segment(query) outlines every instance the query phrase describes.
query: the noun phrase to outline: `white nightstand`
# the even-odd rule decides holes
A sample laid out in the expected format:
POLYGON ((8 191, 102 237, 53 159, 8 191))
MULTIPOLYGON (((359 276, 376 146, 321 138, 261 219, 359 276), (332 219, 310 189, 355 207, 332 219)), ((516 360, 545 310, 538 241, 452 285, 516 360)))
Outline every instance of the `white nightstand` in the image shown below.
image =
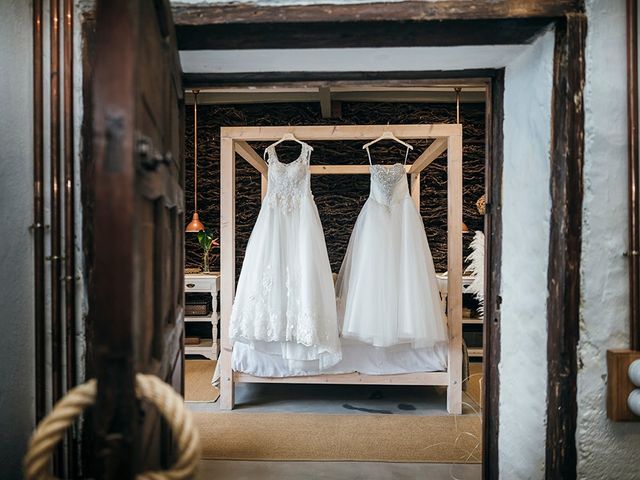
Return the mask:
POLYGON ((220 283, 220 272, 213 272, 208 274, 201 273, 197 274, 185 274, 185 293, 210 293, 212 297, 212 313, 208 316, 185 316, 185 322, 210 322, 212 329, 212 339, 202 339, 198 345, 185 345, 185 354, 194 355, 202 355, 212 360, 216 360, 218 355, 218 322, 219 318, 218 309, 218 294, 220 283))

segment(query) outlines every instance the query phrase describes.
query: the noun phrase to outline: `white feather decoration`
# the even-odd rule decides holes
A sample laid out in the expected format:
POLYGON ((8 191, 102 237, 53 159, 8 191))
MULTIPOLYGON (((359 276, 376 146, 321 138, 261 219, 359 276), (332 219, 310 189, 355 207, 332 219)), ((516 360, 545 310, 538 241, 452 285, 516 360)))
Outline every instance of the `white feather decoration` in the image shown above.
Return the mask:
POLYGON ((478 312, 480 317, 484 317, 484 298, 485 250, 485 237, 482 231, 476 231, 474 238, 470 245, 472 252, 466 259, 468 263, 467 270, 473 278, 472 282, 465 288, 465 293, 472 293, 479 302, 478 312))

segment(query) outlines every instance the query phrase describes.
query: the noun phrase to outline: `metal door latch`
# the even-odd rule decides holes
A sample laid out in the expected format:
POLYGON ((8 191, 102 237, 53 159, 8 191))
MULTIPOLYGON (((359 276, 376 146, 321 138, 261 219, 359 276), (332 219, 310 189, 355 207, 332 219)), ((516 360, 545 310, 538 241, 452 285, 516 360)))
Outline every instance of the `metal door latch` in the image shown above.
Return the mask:
POLYGON ((148 136, 139 133, 136 148, 136 152, 138 156, 138 164, 143 170, 154 171, 161 165, 170 165, 172 160, 172 156, 170 152, 163 154, 153 149, 153 144, 151 140, 148 136))

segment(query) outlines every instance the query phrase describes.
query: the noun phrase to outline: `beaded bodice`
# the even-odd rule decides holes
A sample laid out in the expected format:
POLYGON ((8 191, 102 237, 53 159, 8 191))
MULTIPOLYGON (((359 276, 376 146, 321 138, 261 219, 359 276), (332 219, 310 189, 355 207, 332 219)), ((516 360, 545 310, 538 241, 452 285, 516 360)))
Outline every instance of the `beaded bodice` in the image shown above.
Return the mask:
POLYGON ((297 208, 302 198, 311 195, 309 176, 309 159, 312 147, 307 144, 303 144, 300 155, 295 161, 285 164, 279 161, 277 154, 273 146, 268 147, 265 151, 267 156, 268 170, 268 176, 267 193, 264 201, 270 206, 276 208, 282 208, 288 211, 291 211, 297 208))
POLYGON ((371 165, 370 169, 371 175, 371 197, 379 203, 384 205, 389 206, 404 198, 408 195, 408 189, 405 168, 400 162, 390 166, 379 165, 371 165))

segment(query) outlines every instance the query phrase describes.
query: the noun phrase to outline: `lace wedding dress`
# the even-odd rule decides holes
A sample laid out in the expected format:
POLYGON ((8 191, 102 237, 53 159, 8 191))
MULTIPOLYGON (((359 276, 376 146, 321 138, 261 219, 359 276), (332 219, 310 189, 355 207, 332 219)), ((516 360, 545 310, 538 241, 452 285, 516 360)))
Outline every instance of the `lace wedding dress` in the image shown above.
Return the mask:
POLYGON ((310 189, 309 157, 312 147, 304 143, 299 158, 288 164, 280 163, 273 145, 265 150, 269 167, 267 193, 249 241, 238 284, 230 322, 231 342, 242 342, 257 350, 284 358, 292 370, 310 368, 328 368, 342 359, 338 332, 334 286, 321 223, 310 189))
POLYGON ((432 347, 441 342, 447 342, 446 322, 440 299, 433 262, 421 216, 409 194, 407 178, 403 164, 397 163, 389 167, 381 165, 371 165, 371 178, 370 195, 356 221, 336 284, 339 321, 343 338, 351 338, 379 347, 386 347, 409 343, 414 348, 432 347))

